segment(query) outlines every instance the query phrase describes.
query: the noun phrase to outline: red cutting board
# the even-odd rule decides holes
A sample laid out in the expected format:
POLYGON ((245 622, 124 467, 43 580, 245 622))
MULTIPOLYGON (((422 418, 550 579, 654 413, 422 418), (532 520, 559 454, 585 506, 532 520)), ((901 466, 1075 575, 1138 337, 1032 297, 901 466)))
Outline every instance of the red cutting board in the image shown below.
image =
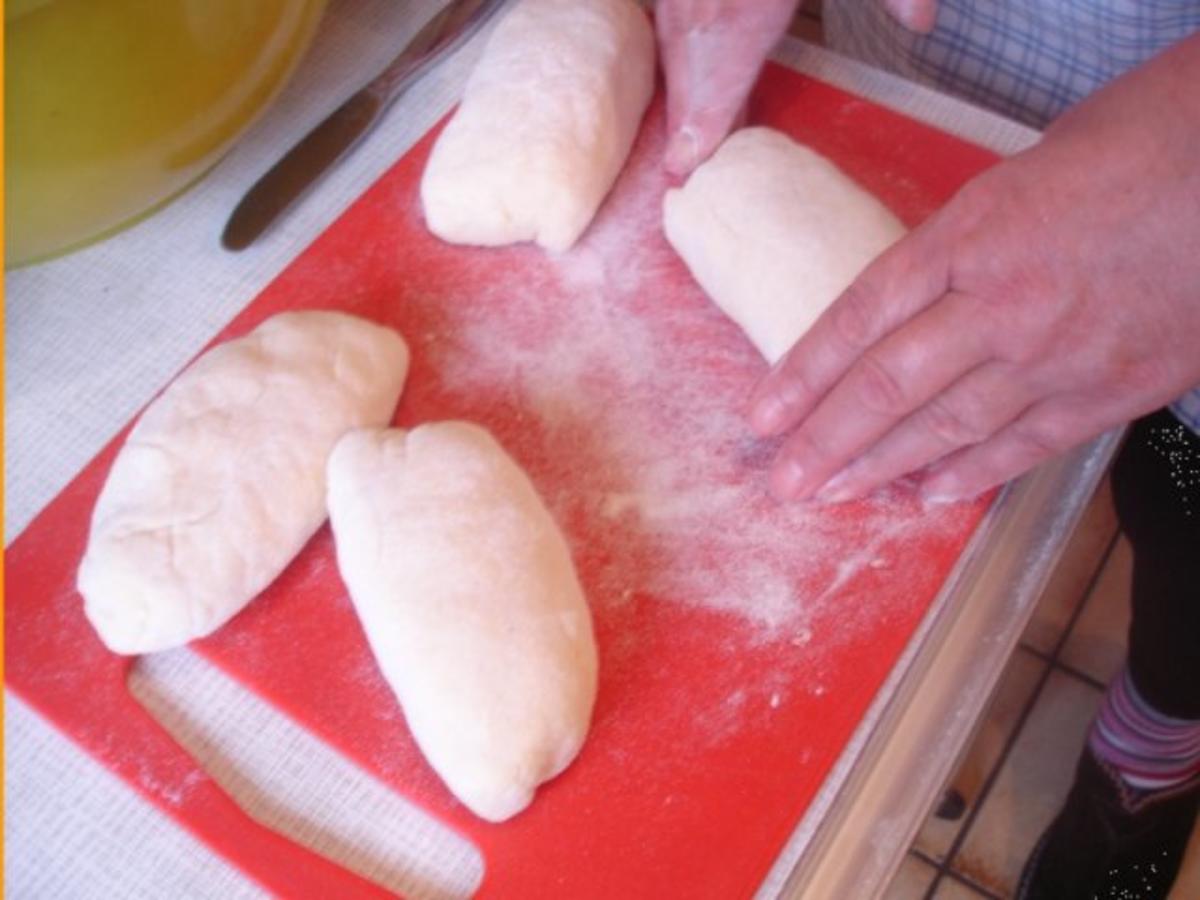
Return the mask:
MULTIPOLYGON (((487 425, 528 472, 568 535, 596 621, 602 673, 591 734, 577 761, 521 814, 502 825, 478 821, 450 796, 417 752, 393 697, 378 673, 335 568, 330 532, 323 528, 276 583, 217 634, 194 645, 203 656, 475 843, 486 862, 480 895, 500 897, 735 897, 752 895, 815 794, 976 527, 988 501, 923 510, 903 484, 865 502, 830 508, 776 505, 765 494, 765 468, 773 447, 753 439, 743 421, 745 399, 766 366, 737 330, 707 301, 661 235, 663 115, 655 102, 627 168, 582 243, 558 258, 530 246, 492 250, 446 246, 424 230, 416 188, 434 134, 417 144, 216 338, 243 334, 272 313, 297 308, 338 308, 393 326, 407 337, 415 358, 397 423, 464 417, 487 425)), ((125 689, 130 662, 106 651, 85 622, 73 583, 93 503, 124 432, 52 502, 8 550, 8 684, 91 754, 264 887, 286 896, 369 897, 384 891, 249 820, 125 689)), ((753 98, 750 121, 779 127, 828 155, 913 225, 939 206, 967 179, 993 162, 994 155, 814 80, 771 65, 753 98)))

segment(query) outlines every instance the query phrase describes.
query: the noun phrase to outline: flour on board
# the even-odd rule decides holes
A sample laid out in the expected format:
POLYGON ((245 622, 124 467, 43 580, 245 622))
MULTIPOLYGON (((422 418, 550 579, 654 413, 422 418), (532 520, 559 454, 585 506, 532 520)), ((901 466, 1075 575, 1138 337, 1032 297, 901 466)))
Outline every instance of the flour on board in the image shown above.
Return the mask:
POLYGON ((418 350, 457 394, 488 396, 513 410, 511 431, 497 436, 526 463, 557 519, 601 547, 574 547, 576 557, 594 556, 589 597, 600 612, 641 598, 691 604, 739 617, 756 641, 795 640, 806 646, 818 619, 823 643, 854 633, 865 617, 887 615, 888 598, 853 596, 862 574, 891 580, 903 595, 913 561, 905 559, 904 546, 931 536, 961 534, 963 512, 950 508, 924 513, 909 487, 894 486, 851 508, 776 503, 767 495, 765 475, 775 444, 754 438, 746 422, 746 401, 766 367, 746 339, 700 292, 661 235, 661 197, 668 184, 654 153, 634 152, 632 162, 589 230, 569 253, 528 257, 510 271, 481 257, 480 270, 467 270, 436 301, 446 321, 418 350), (458 290, 472 296, 472 303, 454 302, 458 290), (527 453, 510 445, 531 442, 527 453))

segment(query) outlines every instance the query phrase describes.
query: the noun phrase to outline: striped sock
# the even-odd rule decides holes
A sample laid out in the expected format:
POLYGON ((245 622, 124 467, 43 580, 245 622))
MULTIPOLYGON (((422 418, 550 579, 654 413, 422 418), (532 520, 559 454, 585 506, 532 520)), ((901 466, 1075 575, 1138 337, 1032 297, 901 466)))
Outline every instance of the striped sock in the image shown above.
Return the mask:
POLYGON ((1088 738, 1088 746, 1096 757, 1114 768, 1128 786, 1141 793, 1152 793, 1175 787, 1200 774, 1200 720, 1175 719, 1158 712, 1138 694, 1126 668, 1109 686, 1103 705, 1094 722, 1088 738))

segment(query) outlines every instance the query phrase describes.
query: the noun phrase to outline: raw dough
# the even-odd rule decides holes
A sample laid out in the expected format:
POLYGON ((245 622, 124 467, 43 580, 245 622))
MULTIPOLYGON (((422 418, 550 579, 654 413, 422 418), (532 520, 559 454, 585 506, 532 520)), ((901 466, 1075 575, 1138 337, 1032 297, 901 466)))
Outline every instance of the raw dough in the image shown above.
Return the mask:
POLYGON ((664 230, 669 241, 684 260, 694 277, 719 307, 739 325, 767 360, 774 364, 873 259, 904 233, 904 227, 882 204, 839 170, 833 163, 781 133, 761 126, 736 131, 691 175, 683 188, 669 191, 664 198, 664 230))
POLYGON ((284 569, 325 519, 325 464, 337 439, 350 428, 389 422, 408 369, 408 349, 396 332, 342 313, 299 312, 276 315, 242 338, 219 345, 198 358, 144 412, 116 459, 94 509, 88 546, 77 577, 87 616, 108 648, 124 655, 157 651, 209 634, 239 611, 284 569))
POLYGON ((412 733, 425 756, 453 793, 478 816, 498 822, 527 807, 537 785, 561 772, 577 754, 587 731, 595 695, 597 661, 590 616, 565 541, 526 476, 484 429, 464 422, 443 422, 410 430, 358 430, 341 439, 329 462, 329 506, 339 566, 380 667, 399 700, 412 733))
POLYGON ((467 84, 460 107, 436 143, 423 175, 421 194, 428 227, 449 242, 493 246, 531 240, 552 251, 566 251, 586 229, 628 155, 654 88, 654 39, 647 17, 632 0, 520 0, 497 26, 467 84))

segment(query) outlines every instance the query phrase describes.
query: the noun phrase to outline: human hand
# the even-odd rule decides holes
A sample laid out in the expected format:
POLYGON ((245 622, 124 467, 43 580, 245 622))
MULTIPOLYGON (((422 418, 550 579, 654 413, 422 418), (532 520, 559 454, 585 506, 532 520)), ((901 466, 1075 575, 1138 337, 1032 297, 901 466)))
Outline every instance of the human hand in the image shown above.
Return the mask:
POLYGON ((911 31, 922 34, 931 32, 935 24, 938 0, 884 0, 884 5, 891 16, 911 31))
POLYGON ((1200 381, 1200 92, 1200 34, 1101 90, 1052 125, 1040 144, 976 177, 936 214, 873 262, 763 381, 752 400, 751 424, 764 435, 791 431, 772 468, 772 490, 780 496, 842 503, 900 476, 927 468, 921 491, 928 499, 962 499, 994 486, 1093 436, 1172 400, 1200 381))
MULTIPOLYGON (((786 30, 799 0, 658 0, 655 11, 657 33, 667 89, 668 144, 664 164, 670 174, 685 175, 710 156, 733 127, 767 55, 786 30)), ((883 0, 888 12, 910 30, 926 33, 933 28, 938 0, 883 0)))
POLYGON ((670 173, 683 176, 708 157, 730 131, 770 50, 784 33, 799 0, 659 0, 655 12, 660 54, 666 79, 668 144, 664 164, 670 173))

